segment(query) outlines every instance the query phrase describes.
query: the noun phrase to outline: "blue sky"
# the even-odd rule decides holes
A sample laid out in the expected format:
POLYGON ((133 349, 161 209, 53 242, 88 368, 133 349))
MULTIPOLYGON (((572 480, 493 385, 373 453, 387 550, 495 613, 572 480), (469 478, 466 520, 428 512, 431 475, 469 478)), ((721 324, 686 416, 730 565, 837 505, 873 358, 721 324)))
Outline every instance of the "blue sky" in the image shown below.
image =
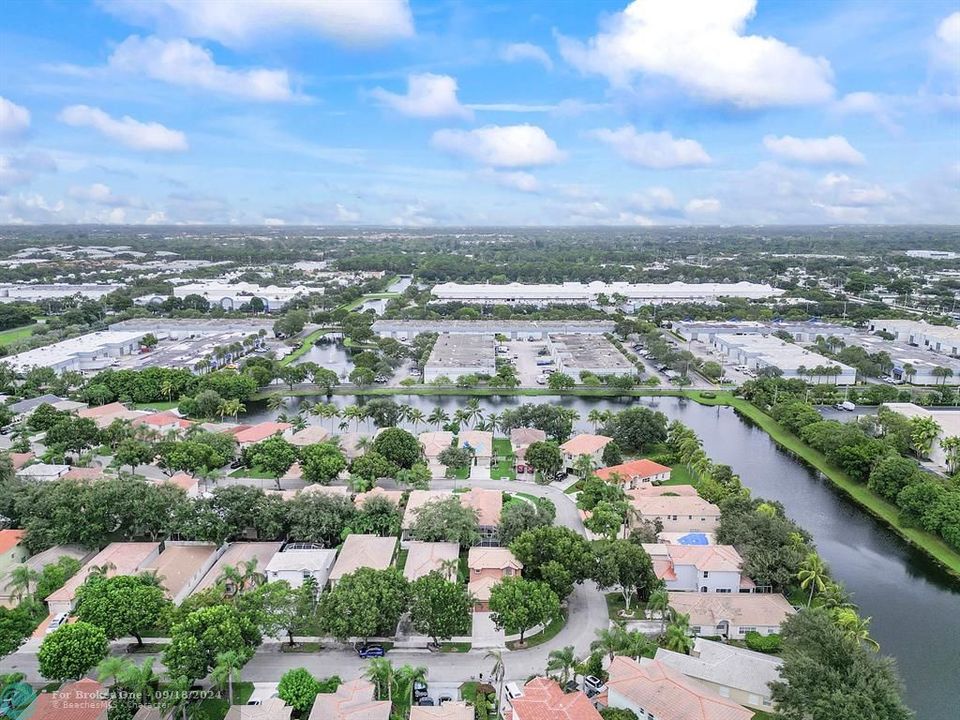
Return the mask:
POLYGON ((424 2, 400 0, 154 0, 7 0, 0 21, 0 222, 466 225, 564 225, 960 223, 960 13, 955 0, 898 1, 646 0, 611 2, 424 2))

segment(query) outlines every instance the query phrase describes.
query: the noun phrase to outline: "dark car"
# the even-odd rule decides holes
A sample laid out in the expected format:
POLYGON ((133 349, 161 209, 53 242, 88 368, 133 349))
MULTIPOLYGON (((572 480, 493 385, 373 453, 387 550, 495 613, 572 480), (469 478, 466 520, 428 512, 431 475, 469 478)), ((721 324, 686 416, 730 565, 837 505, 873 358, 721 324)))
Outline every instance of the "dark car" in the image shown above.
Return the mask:
POLYGON ((236 469, 240 468, 244 466, 244 462, 242 459, 238 459, 236 460, 230 464, 230 468, 232 469, 236 469))
POLYGON ((356 650, 360 658, 364 659, 384 657, 385 651, 383 647, 379 645, 363 645, 357 646, 356 650))
POLYGON ((434 706, 435 704, 432 698, 427 697, 423 697, 417 701, 417 706, 434 706))
POLYGON ((428 690, 427 684, 420 681, 415 681, 413 687, 413 698, 418 701, 423 698, 427 696, 428 690))

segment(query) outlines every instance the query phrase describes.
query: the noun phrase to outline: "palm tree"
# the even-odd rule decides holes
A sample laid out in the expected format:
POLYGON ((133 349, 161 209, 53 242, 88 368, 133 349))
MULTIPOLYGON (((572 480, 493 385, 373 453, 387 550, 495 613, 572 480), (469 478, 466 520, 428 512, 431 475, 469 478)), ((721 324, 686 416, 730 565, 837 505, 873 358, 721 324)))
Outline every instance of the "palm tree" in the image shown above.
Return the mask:
POLYGON ((851 596, 841 584, 831 581, 827 581, 825 588, 821 591, 819 595, 821 606, 829 609, 848 608, 854 607, 851 601, 851 596))
POLYGON ((656 649, 656 644, 640 631, 632 631, 627 634, 627 641, 622 650, 623 654, 633 658, 639 662, 641 657, 648 655, 656 649))
POLYGON ((454 412, 453 417, 453 422, 462 427, 467 426, 470 419, 470 412, 465 408, 459 408, 454 412))
POLYGON ((497 698, 497 707, 500 707, 502 703, 502 696, 503 684, 505 672, 502 650, 488 650, 485 655, 485 659, 494 659, 494 665, 490 675, 490 680, 498 683, 497 698))
POLYGON ((164 718, 169 714, 175 714, 179 711, 182 720, 187 720, 187 705, 190 698, 190 689, 192 686, 192 680, 183 676, 178 677, 171 677, 163 692, 160 696, 160 708, 164 718))
POLYGON ((560 677, 559 679, 561 686, 566 686, 569 679, 570 673, 576 663, 575 650, 574 646, 570 645, 556 650, 550 651, 546 667, 546 672, 559 672, 560 677))
POLYGON ((593 457, 587 454, 583 454, 578 456, 574 463, 574 471, 582 478, 587 478, 594 472, 594 464, 593 457))
POLYGON ((131 663, 127 669, 118 676, 118 682, 130 692, 139 696, 141 705, 145 704, 152 698, 154 687, 158 679, 153 670, 154 658, 147 658, 140 666, 131 663))
POLYGON ((39 579, 39 573, 24 563, 15 567, 10 574, 10 579, 6 586, 7 589, 10 589, 19 602, 24 598, 32 595, 31 588, 31 584, 39 579))
POLYGON ((604 628, 596 631, 597 639, 591 643, 591 650, 599 650, 607 654, 611 662, 616 654, 621 651, 626 644, 627 640, 627 634, 622 624, 617 624, 610 628, 604 628))
POLYGON ((364 419, 364 411, 359 405, 349 405, 342 409, 341 415, 344 419, 355 423, 355 431, 358 431, 359 427, 359 423, 364 419))
POLYGON ((411 407, 407 415, 407 419, 413 426, 415 432, 419 425, 425 422, 426 418, 424 412, 420 409, 411 407))
POLYGON ((940 448, 944 451, 946 458, 949 472, 953 474, 960 470, 960 436, 950 436, 940 440, 940 448))
POLYGON ((368 679, 375 685, 377 693, 377 698, 381 700, 386 699, 392 703, 392 695, 394 680, 394 669, 390 660, 383 658, 375 658, 371 660, 367 669, 364 673, 364 677, 368 679))
POLYGON ((172 401, 172 397, 175 390, 174 386, 170 379, 166 379, 161 382, 160 391, 163 396, 167 398, 168 402, 172 401))
POLYGON ((851 608, 842 608, 835 611, 834 617, 837 625, 844 633, 848 637, 854 640, 859 644, 866 644, 875 650, 879 650, 879 644, 869 634, 869 626, 872 618, 862 618, 851 608))
POLYGON ((233 683, 240 679, 240 670, 243 664, 241 656, 234 650, 219 653, 216 657, 216 664, 211 673, 212 680, 222 689, 225 684, 228 689, 228 697, 229 705, 233 706, 233 683))
POLYGON ((413 691, 415 682, 422 682, 426 679, 427 673, 427 668, 422 666, 403 665, 394 672, 394 682, 398 697, 402 696, 412 707, 413 703, 413 691))
POLYGON ((810 592, 808 598, 808 607, 810 606, 815 592, 821 592, 825 589, 829 576, 828 569, 822 559, 815 553, 809 553, 804 561, 801 565, 796 577, 800 582, 801 589, 805 590, 809 587, 810 592))
POLYGON ((666 649, 685 654, 688 654, 693 646, 694 641, 688 633, 689 629, 689 615, 685 614, 677 614, 666 630, 663 641, 663 645, 666 649))
POLYGON ((591 423, 595 432, 597 431, 599 426, 604 420, 602 411, 598 409, 593 409, 589 411, 587 417, 587 421, 591 423))
POLYGON ((499 423, 501 419, 501 415, 495 412, 492 412, 487 415, 486 420, 488 430, 495 435, 500 427, 499 423))
POLYGON ((267 398, 266 405, 269 410, 276 411, 283 407, 285 403, 284 397, 278 393, 273 393, 267 398))
POLYGON ((660 636, 664 634, 667 616, 669 611, 669 595, 665 587, 660 587, 651 592, 646 605, 648 611, 660 613, 660 636))
POLYGON ((113 686, 119 685, 119 678, 130 670, 133 664, 129 659, 115 656, 107 656, 96 666, 98 681, 102 683, 109 679, 113 679, 113 686))
POLYGON ((429 415, 427 419, 428 423, 438 428, 449 423, 450 419, 448 414, 440 407, 436 407, 429 415))
POLYGON ((439 569, 442 575, 449 581, 455 581, 458 576, 459 570, 459 558, 449 558, 451 559, 442 560, 440 563, 439 569))

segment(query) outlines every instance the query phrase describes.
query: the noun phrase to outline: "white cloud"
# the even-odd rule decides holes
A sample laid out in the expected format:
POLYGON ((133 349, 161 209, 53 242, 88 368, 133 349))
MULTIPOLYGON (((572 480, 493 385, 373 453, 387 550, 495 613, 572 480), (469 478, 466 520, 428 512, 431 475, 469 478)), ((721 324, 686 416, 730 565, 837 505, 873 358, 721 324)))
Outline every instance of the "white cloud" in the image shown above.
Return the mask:
POLYGON ((355 222, 359 221, 361 217, 360 213, 349 209, 340 203, 336 203, 335 208, 335 213, 337 221, 342 222, 355 222))
POLYGON ((286 225, 285 219, 268 217, 263 219, 263 223, 265 226, 272 227, 277 227, 286 225))
POLYGON ((892 132, 897 132, 901 129, 896 121, 893 107, 893 99, 876 93, 860 91, 847 94, 833 104, 832 109, 835 113, 843 116, 852 115, 864 115, 872 117, 882 126, 892 132))
POLYGON ((687 202, 684 208, 686 214, 695 216, 715 214, 721 210, 722 206, 721 202, 715 198, 694 198, 687 202))
POLYGON ((888 190, 878 185, 868 185, 855 180, 844 174, 829 173, 820 180, 819 185, 821 200, 832 206, 859 207, 870 207, 886 205, 893 201, 893 196, 888 190))
POLYGON ((438 219, 429 214, 428 208, 422 203, 417 202, 405 205, 398 214, 393 217, 389 224, 404 227, 425 227, 437 225, 438 219))
POLYGON ((138 207, 142 205, 141 201, 137 199, 114 194, 110 187, 102 183, 95 183, 88 186, 75 186, 70 188, 68 193, 71 198, 84 202, 113 208, 138 207))
POLYGON ((127 116, 120 119, 115 119, 101 109, 84 105, 74 105, 65 108, 58 117, 62 122, 75 127, 92 127, 105 136, 133 149, 152 151, 184 151, 188 149, 188 144, 184 133, 170 129, 158 123, 152 122, 144 123, 127 116))
POLYGON ((960 10, 942 19, 937 27, 933 45, 934 61, 960 74, 960 10))
POLYGON ((130 22, 156 28, 165 33, 213 39, 227 46, 246 46, 271 37, 298 34, 315 34, 349 44, 375 43, 395 38, 411 37, 414 33, 413 17, 407 0, 271 0, 267 2, 247 0, 100 0, 107 10, 130 22))
POLYGON ((634 0, 625 10, 601 21, 601 32, 584 43, 561 35, 558 39, 560 53, 569 63, 583 72, 604 75, 613 85, 626 86, 639 74, 668 78, 691 94, 712 101, 728 102, 740 107, 787 106, 819 103, 830 99, 833 93, 831 68, 825 59, 811 57, 775 38, 744 34, 745 26, 755 13, 756 0, 634 0))
POLYGON ((674 210, 679 206, 673 193, 670 189, 663 187, 651 187, 641 192, 635 193, 628 197, 628 202, 630 206, 645 212, 660 212, 674 210))
POLYGON ((510 62, 533 61, 542 64, 547 70, 553 70, 553 61, 547 52, 540 46, 530 43, 523 42, 508 44, 501 49, 500 56, 504 61, 510 62))
POLYGON ((0 192, 4 192, 16 186, 28 184, 32 178, 32 173, 21 167, 11 157, 0 155, 0 192))
POLYGON ((210 51, 185 39, 162 40, 156 37, 143 38, 133 35, 124 40, 111 55, 108 62, 109 68, 124 72, 139 74, 177 86, 200 89, 212 93, 263 102, 294 100, 296 96, 290 85, 290 79, 286 70, 252 69, 239 70, 216 64, 210 51))
POLYGON ((27 109, 9 100, 0 95, 0 138, 13 138, 18 137, 25 133, 29 127, 31 122, 31 114, 27 109))
POLYGON ((382 104, 404 115, 415 117, 459 117, 468 118, 472 117, 472 112, 457 100, 457 80, 450 76, 425 73, 408 75, 408 88, 406 94, 393 93, 379 87, 371 91, 371 95, 382 104))
POLYGON ((610 146, 627 161, 639 166, 659 169, 705 165, 711 162, 710 156, 696 140, 682 138, 674 138, 670 132, 639 132, 631 125, 626 125, 618 129, 598 129, 592 132, 592 136, 610 146))
POLYGON ((536 177, 530 173, 523 171, 496 171, 489 168, 485 168, 478 174, 484 179, 495 183, 503 187, 516 190, 523 192, 538 192, 540 188, 539 183, 536 177))
POLYGON ((528 124, 507 126, 491 125, 468 131, 447 129, 438 130, 433 134, 431 142, 434 147, 445 152, 470 158, 483 165, 494 167, 528 167, 555 164, 566 156, 542 128, 528 124))
POLYGON ((823 138, 799 138, 787 135, 782 137, 768 135, 763 138, 763 143, 767 150, 781 158, 799 163, 817 165, 837 164, 848 165, 857 165, 865 163, 865 157, 850 144, 843 136, 836 135, 823 138))
POLYGON ((65 208, 63 201, 49 202, 41 195, 37 194, 0 197, 0 219, 4 222, 16 224, 62 222, 64 218, 61 214, 65 208))

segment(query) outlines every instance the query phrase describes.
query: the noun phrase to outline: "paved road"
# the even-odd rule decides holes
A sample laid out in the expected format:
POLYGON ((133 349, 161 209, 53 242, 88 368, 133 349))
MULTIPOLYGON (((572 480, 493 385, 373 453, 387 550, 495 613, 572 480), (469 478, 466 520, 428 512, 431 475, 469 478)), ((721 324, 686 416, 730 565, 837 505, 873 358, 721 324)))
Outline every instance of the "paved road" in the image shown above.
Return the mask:
MULTIPOLYGON (((568 599, 568 622, 556 636, 541 645, 522 650, 504 652, 505 676, 508 681, 523 681, 532 674, 544 672, 549 651, 569 645, 574 645, 578 658, 586 655, 598 629, 607 626, 608 618, 604 595, 589 581, 575 587, 573 594, 568 599)), ((246 681, 276 681, 287 670, 303 666, 318 676, 339 675, 344 678, 356 677, 366 669, 368 661, 359 659, 351 649, 332 649, 310 654, 295 654, 281 653, 279 643, 269 643, 260 647, 242 673, 246 681)), ((489 675, 494 662, 481 651, 462 654, 436 654, 423 650, 392 650, 387 655, 396 665, 409 664, 427 667, 429 679, 434 682, 460 682, 471 679, 479 679, 479 674, 489 675)), ((546 497, 552 500, 557 508, 556 523, 583 533, 584 529, 575 505, 559 487, 512 481, 471 480, 458 482, 475 487, 485 487, 546 497)), ((19 671, 25 673, 29 682, 41 682, 36 655, 38 643, 33 641, 16 653, 0 660, 0 673, 19 671)), ((435 480, 430 484, 437 489, 448 489, 455 485, 453 480, 435 480)), ((114 644, 114 654, 123 654, 126 642, 114 644)), ((145 654, 132 657, 139 662, 150 656, 145 654)))

